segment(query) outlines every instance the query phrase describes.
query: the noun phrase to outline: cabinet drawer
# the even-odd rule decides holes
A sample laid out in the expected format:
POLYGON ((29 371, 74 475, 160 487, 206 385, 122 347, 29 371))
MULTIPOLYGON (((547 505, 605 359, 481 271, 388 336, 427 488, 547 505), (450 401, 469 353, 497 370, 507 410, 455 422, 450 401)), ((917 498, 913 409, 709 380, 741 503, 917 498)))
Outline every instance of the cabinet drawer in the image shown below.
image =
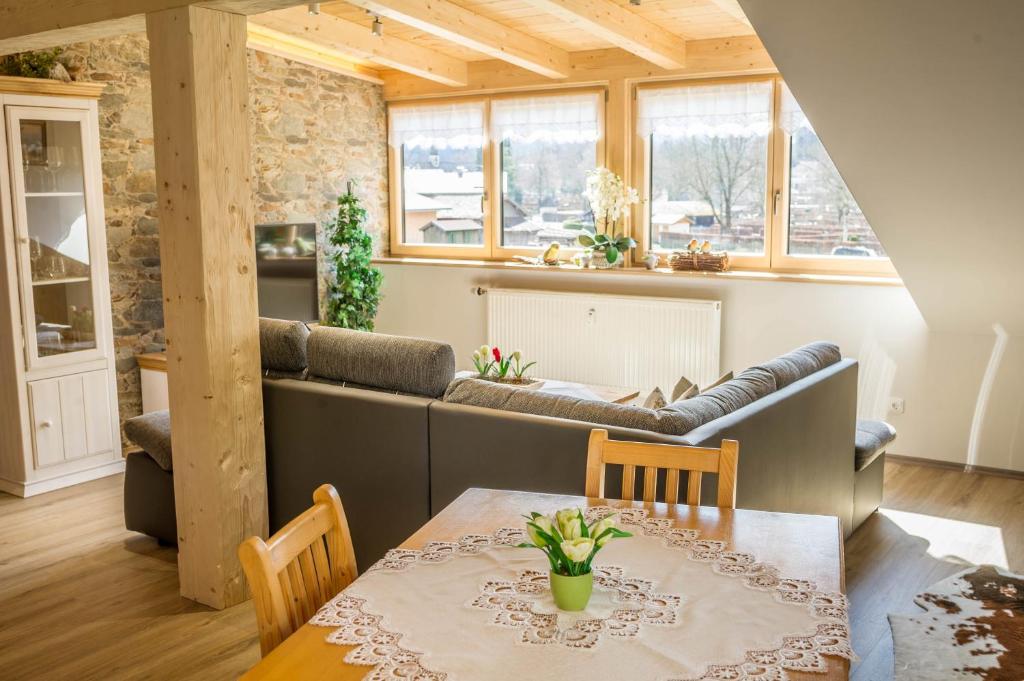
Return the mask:
POLYGON ((41 468, 110 451, 114 442, 109 407, 108 373, 105 369, 66 376, 30 382, 28 386, 31 411, 36 468, 41 468))

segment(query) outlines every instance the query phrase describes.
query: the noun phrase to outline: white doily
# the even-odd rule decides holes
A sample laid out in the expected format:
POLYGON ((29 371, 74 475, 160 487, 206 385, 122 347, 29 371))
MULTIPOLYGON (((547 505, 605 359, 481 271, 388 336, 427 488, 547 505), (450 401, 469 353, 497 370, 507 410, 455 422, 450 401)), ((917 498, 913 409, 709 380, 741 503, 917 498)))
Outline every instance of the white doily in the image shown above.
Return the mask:
POLYGON ((675 527, 671 519, 649 518, 646 510, 596 507, 586 510, 588 522, 614 512, 635 537, 609 542, 595 561, 595 595, 588 609, 578 614, 559 613, 550 602, 545 560, 539 551, 513 548, 526 539, 522 530, 504 528, 490 535, 467 535, 454 542, 431 542, 421 550, 393 549, 345 591, 320 609, 310 623, 334 628, 327 641, 356 647, 346 655, 346 663, 369 666, 370 681, 504 679, 532 678, 539 670, 557 667, 559 678, 599 681, 625 678, 656 681, 786 681, 788 671, 827 672, 826 654, 851 659, 846 598, 842 594, 820 591, 810 581, 785 578, 750 554, 730 551, 723 541, 701 539, 697 530, 675 527))

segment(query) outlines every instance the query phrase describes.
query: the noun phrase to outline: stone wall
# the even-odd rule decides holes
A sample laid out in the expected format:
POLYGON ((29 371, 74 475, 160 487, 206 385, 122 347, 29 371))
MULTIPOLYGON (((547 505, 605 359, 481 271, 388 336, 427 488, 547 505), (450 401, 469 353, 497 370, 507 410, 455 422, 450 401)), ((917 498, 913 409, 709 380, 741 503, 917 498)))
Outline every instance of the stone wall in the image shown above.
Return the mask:
MULTIPOLYGON (((357 194, 364 199, 376 253, 387 253, 388 225, 387 165, 384 102, 380 86, 250 50, 251 133, 257 222, 314 221, 321 225, 331 218, 336 199, 351 179, 357 194)), ((108 83, 99 103, 99 118, 120 414, 122 421, 141 412, 140 377, 134 354, 162 349, 164 340, 148 53, 148 42, 141 34, 72 45, 67 50, 81 68, 77 79, 108 83)), ((325 260, 320 266, 321 295, 332 273, 325 260)), ((327 252, 322 228, 317 230, 323 259, 327 252)))

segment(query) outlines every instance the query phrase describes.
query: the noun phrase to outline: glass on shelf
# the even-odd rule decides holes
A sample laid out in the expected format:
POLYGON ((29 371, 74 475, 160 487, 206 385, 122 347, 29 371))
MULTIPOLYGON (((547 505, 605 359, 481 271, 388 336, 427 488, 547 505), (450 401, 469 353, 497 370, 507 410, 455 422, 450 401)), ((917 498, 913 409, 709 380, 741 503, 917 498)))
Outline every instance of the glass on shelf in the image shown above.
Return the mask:
POLYGON ((89 236, 84 189, 85 185, 80 122, 33 119, 22 119, 20 123, 24 200, 25 230, 29 246, 29 266, 32 284, 31 291, 37 354, 43 357, 97 348, 89 236))
POLYGON ((80 193, 84 191, 84 178, 82 156, 82 144, 80 124, 76 121, 56 121, 24 119, 20 121, 21 146, 24 187, 27 194, 80 193))

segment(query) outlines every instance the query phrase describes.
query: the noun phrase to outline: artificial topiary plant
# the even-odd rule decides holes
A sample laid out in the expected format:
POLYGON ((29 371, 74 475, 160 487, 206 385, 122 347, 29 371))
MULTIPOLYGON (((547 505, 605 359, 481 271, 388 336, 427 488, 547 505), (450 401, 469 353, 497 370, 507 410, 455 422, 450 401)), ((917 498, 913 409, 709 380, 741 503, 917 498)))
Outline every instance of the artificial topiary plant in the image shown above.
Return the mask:
POLYGON ((339 209, 335 220, 328 226, 330 243, 336 248, 332 258, 335 269, 335 281, 330 283, 326 325, 359 330, 372 331, 381 295, 380 290, 382 275, 380 270, 372 266, 372 239, 364 229, 367 213, 351 190, 338 198, 339 209))

